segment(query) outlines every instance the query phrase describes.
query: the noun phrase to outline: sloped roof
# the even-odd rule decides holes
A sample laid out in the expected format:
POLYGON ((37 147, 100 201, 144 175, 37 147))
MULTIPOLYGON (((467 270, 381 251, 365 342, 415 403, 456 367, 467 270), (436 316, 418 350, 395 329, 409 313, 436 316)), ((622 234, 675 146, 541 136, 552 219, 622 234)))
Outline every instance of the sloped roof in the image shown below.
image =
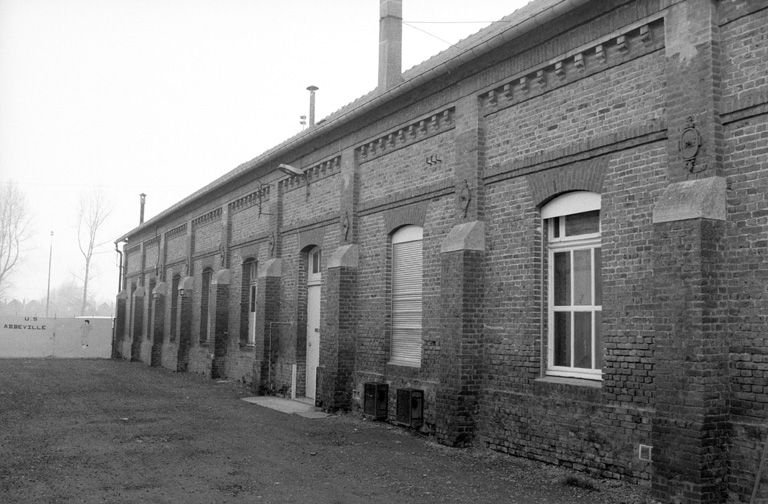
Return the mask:
POLYGON ((385 90, 375 89, 333 112, 313 127, 308 128, 252 159, 243 163, 115 240, 121 241, 141 230, 156 224, 172 214, 269 160, 284 154, 309 141, 374 108, 393 100, 436 76, 455 68, 517 37, 578 6, 591 0, 533 0, 521 8, 458 42, 454 45, 404 72, 400 83, 385 90))

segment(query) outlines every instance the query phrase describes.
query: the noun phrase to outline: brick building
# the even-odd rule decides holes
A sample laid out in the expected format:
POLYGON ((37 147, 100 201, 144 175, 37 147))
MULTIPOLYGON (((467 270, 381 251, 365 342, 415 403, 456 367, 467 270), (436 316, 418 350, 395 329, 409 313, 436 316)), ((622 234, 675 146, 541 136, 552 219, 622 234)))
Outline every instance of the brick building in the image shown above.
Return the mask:
POLYGON ((405 73, 400 72, 401 0, 382 0, 379 88, 292 138, 235 169, 118 239, 123 244, 122 290, 118 293, 114 356, 168 368, 243 381, 264 392, 277 391, 312 399, 327 409, 361 409, 385 398, 383 413, 420 427, 448 446, 474 445, 648 485, 662 502, 745 502, 752 493, 768 428, 768 81, 768 0, 538 0, 405 73))

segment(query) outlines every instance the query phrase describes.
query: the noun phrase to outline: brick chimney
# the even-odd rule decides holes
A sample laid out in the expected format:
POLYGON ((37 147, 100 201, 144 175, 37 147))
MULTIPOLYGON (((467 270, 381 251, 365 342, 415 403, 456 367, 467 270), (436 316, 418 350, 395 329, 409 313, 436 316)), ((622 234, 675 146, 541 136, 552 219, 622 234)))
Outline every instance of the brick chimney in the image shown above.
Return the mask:
POLYGON ((402 0, 380 0, 380 31, 379 54, 378 86, 381 91, 388 89, 401 82, 402 76, 402 0))

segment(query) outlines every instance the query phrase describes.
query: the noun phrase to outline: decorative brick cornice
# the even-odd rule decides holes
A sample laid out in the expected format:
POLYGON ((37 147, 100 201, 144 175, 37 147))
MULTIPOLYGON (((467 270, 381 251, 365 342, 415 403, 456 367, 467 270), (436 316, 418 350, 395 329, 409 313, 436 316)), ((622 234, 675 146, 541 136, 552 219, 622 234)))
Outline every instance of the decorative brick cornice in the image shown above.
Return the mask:
POLYGON ((270 185, 264 184, 257 190, 251 193, 241 197, 229 203, 228 207, 231 213, 235 213, 246 209, 256 205, 260 205, 269 200, 270 190, 270 185))
POLYGON ((186 234, 187 230, 187 222, 181 225, 166 232, 165 235, 166 240, 174 238, 178 236, 186 234))
POLYGON ((314 165, 304 171, 305 176, 293 176, 279 181, 279 184, 283 191, 288 191, 304 185, 309 181, 310 184, 320 179, 339 173, 341 164, 341 156, 336 156, 330 159, 314 165))
POLYGON ((356 155, 359 163, 370 161, 399 149, 449 130, 455 128, 455 107, 450 107, 398 129, 364 144, 355 150, 356 155))
POLYGON ((221 220, 222 211, 221 207, 215 209, 192 220, 192 225, 193 229, 221 220))
POLYGON ((664 47, 663 18, 658 18, 639 25, 631 25, 624 30, 602 38, 589 45, 566 54, 555 60, 551 60, 536 68, 531 68, 513 76, 507 81, 479 95, 483 108, 483 113, 487 115, 538 96, 550 90, 567 85, 575 81, 655 51, 664 47))

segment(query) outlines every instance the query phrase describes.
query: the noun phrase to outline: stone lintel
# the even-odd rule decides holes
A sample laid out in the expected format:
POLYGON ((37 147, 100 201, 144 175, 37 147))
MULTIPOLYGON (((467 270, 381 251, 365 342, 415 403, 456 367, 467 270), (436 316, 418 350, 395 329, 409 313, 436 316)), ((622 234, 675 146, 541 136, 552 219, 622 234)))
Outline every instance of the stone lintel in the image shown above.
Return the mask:
POLYGON ((484 221, 473 221, 455 225, 450 231, 444 240, 441 247, 441 253, 445 253, 457 251, 468 250, 485 251, 485 242, 484 221))
POLYGON ((274 258, 259 263, 258 267, 257 276, 258 278, 271 277, 282 277, 282 259, 278 258, 274 258))
POLYGON ((337 268, 341 267, 358 268, 359 248, 358 244, 351 244, 349 245, 343 245, 335 249, 328 260, 327 268, 337 268))
POLYGON ((673 183, 666 187, 654 206, 653 213, 653 223, 660 223, 702 218, 716 220, 726 220, 726 180, 722 177, 709 177, 703 179, 689 180, 673 183))

